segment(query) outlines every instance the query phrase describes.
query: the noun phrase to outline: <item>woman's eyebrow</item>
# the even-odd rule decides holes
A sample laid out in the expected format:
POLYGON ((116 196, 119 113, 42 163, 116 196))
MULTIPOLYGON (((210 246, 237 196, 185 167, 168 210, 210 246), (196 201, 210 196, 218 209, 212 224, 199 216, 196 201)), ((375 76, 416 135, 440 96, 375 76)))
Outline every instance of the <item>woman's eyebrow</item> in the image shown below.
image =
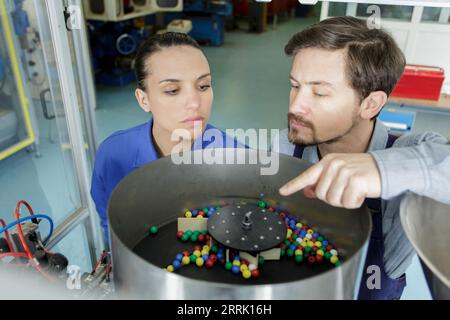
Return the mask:
MULTIPOLYGON (((165 79, 160 81, 159 82, 159 83, 168 82, 175 82, 177 83, 182 81, 178 79, 165 79)), ((209 73, 202 75, 196 79, 199 80, 205 78, 209 76, 211 76, 211 74, 209 73)))

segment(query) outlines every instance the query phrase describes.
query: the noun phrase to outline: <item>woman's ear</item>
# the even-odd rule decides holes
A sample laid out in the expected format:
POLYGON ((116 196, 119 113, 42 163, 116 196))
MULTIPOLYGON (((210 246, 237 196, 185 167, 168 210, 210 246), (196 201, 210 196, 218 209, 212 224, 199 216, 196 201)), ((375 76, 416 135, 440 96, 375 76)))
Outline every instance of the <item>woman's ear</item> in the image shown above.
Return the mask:
POLYGON ((151 112, 151 109, 149 103, 148 97, 146 92, 139 88, 135 90, 135 95, 138 103, 142 109, 146 112, 151 112))
POLYGON ((370 120, 371 119, 377 116, 387 101, 388 98, 386 93, 383 91, 373 91, 375 92, 371 92, 362 102, 361 105, 360 114, 361 118, 370 120))

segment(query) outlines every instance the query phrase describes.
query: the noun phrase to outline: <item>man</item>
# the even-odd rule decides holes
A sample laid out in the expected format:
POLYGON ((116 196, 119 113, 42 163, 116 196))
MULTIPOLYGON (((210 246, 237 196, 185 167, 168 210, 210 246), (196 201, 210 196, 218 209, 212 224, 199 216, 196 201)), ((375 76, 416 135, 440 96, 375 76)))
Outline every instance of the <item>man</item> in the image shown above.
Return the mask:
POLYGON ((447 140, 438 134, 430 132, 399 137, 388 134, 387 129, 376 119, 402 73, 405 65, 404 55, 387 33, 378 29, 369 29, 364 21, 351 17, 337 17, 322 21, 293 36, 285 47, 286 54, 294 57, 290 76, 291 86, 288 128, 277 137, 279 144, 274 143, 273 151, 291 155, 307 160, 316 164, 280 189, 280 193, 286 196, 303 189, 306 197, 315 197, 337 207, 356 208, 365 203, 372 212, 373 228, 359 294, 359 299, 399 299, 406 284, 404 273, 410 264, 414 253, 401 226, 399 214, 400 202, 407 190, 450 203, 450 147, 447 140), (370 290, 367 286, 367 268, 370 264, 380 267, 381 288, 370 290))

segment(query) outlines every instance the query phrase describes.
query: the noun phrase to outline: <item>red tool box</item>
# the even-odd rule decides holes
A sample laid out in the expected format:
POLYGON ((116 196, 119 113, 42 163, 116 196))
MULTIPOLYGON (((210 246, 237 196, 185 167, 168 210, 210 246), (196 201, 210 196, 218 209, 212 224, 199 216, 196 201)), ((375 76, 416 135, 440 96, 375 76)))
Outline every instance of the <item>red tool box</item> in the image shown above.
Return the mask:
POLYGON ((439 100, 442 87, 445 76, 442 68, 438 67, 421 65, 407 64, 402 76, 391 94, 392 97, 398 97, 431 100, 439 100))

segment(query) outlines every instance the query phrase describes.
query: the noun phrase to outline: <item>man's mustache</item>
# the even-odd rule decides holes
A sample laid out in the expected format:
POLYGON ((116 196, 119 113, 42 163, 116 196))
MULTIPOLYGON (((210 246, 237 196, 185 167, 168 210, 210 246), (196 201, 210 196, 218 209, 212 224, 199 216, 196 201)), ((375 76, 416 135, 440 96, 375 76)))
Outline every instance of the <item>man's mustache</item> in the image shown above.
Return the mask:
POLYGON ((311 122, 307 120, 303 117, 299 115, 292 113, 288 113, 288 123, 290 127, 290 123, 293 119, 294 120, 298 122, 301 122, 302 125, 306 127, 313 128, 314 126, 311 122))

